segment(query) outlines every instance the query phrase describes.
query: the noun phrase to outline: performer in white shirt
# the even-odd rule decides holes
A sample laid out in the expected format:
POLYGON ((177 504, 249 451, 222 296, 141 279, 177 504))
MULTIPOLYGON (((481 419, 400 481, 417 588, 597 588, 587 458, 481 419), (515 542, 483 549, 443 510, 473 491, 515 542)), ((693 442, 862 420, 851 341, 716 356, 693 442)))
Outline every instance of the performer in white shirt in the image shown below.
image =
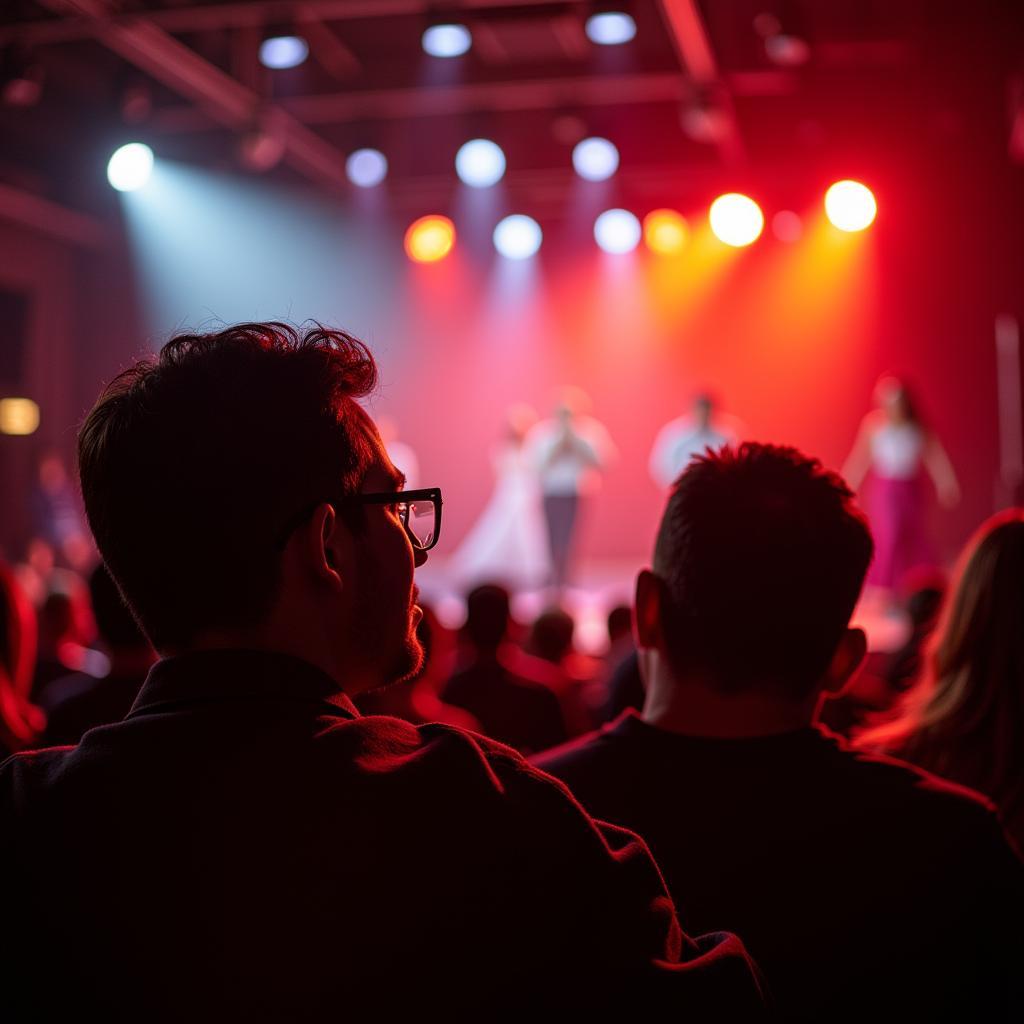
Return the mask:
POLYGON ((948 508, 958 503, 960 492, 955 472, 948 456, 936 435, 923 424, 912 396, 905 383, 894 377, 883 377, 875 388, 876 408, 863 419, 853 448, 843 467, 842 473, 851 488, 858 491, 870 473, 870 482, 866 505, 875 540, 875 557, 868 575, 868 583, 889 591, 895 590, 908 571, 920 567, 935 566, 936 557, 926 525, 927 500, 923 477, 930 477, 941 505, 948 508))
POLYGON ((582 503, 599 487, 601 473, 615 456, 616 451, 607 430, 600 422, 584 413, 589 404, 587 396, 579 388, 565 388, 551 418, 536 425, 527 438, 528 456, 538 475, 548 536, 552 568, 552 582, 558 590, 563 589, 570 577, 573 546, 582 503))
POLYGON ((715 451, 725 445, 735 445, 740 439, 742 428, 738 419, 716 411, 714 400, 706 392, 695 396, 691 412, 667 423, 658 433, 649 458, 649 471, 655 482, 663 488, 668 488, 675 482, 693 457, 704 453, 709 448, 715 451))

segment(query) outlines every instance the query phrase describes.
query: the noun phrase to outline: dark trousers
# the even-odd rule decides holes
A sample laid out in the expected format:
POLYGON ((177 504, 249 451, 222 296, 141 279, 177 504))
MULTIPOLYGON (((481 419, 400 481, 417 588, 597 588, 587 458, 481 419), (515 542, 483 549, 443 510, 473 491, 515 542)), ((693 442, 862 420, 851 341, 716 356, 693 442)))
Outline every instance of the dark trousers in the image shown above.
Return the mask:
POLYGON ((552 581, 558 587, 563 587, 568 580, 572 545, 578 515, 580 499, 578 495, 546 495, 542 497, 552 565, 552 581))

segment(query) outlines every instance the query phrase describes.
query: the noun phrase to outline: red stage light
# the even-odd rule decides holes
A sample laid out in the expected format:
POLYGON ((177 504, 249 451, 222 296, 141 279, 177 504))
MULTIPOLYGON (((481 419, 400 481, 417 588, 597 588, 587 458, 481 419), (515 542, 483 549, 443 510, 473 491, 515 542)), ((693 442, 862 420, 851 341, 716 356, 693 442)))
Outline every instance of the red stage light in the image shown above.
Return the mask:
POLYGON ((871 190, 861 183, 853 180, 844 180, 834 183, 827 191, 825 197, 825 207, 828 218, 833 225, 843 231, 854 232, 866 229, 874 221, 877 211, 877 205, 871 190))
POLYGON ((677 211, 670 209, 658 209, 651 212, 644 218, 643 227, 645 243, 651 251, 663 255, 675 254, 682 250, 686 243, 688 232, 686 221, 677 211))
POLYGON ((427 215, 416 220, 407 230, 404 243, 407 255, 415 262, 436 262, 446 257, 454 245, 456 236, 455 227, 449 218, 439 215, 427 215))

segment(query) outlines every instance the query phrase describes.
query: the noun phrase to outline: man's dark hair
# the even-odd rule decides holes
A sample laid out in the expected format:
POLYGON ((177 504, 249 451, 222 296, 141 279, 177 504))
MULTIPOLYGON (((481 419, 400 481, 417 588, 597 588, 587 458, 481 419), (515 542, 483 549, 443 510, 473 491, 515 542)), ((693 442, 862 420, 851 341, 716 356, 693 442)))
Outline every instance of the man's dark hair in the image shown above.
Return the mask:
POLYGON ((366 347, 351 335, 316 325, 301 332, 283 323, 251 323, 204 335, 180 335, 164 345, 157 358, 144 360, 122 373, 107 387, 84 422, 78 437, 79 470, 85 507, 100 553, 147 636, 158 650, 187 645, 202 630, 255 624, 269 611, 277 591, 281 543, 287 527, 304 508, 356 492, 373 455, 366 415, 354 401, 376 385, 376 365, 366 347))
POLYGON ((772 686, 795 697, 808 694, 829 664, 855 606, 874 549, 870 531, 843 479, 794 449, 747 442, 735 450, 727 448, 694 459, 677 482, 668 501, 655 546, 654 570, 666 587, 663 621, 669 657, 676 672, 701 671, 722 690, 735 692, 751 686, 772 686))
POLYGON ((91 573, 89 579, 89 590, 93 615, 99 636, 111 651, 147 649, 149 645, 105 565, 101 562, 91 573))
POLYGON ((467 616, 463 632, 474 648, 482 652, 493 652, 498 648, 507 635, 510 619, 510 599, 508 591, 502 586, 494 584, 483 584, 474 588, 467 596, 467 616))

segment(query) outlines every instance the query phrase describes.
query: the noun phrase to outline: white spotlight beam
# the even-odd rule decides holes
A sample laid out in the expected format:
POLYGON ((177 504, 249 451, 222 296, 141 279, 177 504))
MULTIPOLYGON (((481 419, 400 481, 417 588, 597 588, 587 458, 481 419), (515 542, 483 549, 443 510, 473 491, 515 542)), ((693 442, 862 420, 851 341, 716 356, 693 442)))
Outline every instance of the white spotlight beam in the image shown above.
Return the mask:
POLYGON ((683 69, 696 86, 711 87, 721 104, 725 123, 718 146, 723 161, 730 167, 743 161, 744 150, 734 106, 720 74, 703 19, 697 5, 697 0, 658 0, 672 41, 683 69))
MULTIPOLYGON (((198 104, 219 123, 236 130, 251 128, 259 112, 267 112, 259 95, 204 59, 160 28, 143 20, 123 21, 111 20, 116 8, 107 0, 39 0, 42 6, 57 13, 74 13, 93 20, 97 39, 115 53, 188 99, 198 104)), ((343 157, 339 151, 285 111, 275 108, 275 124, 280 126, 286 147, 285 158, 293 167, 311 179, 333 185, 344 185, 343 157)))

